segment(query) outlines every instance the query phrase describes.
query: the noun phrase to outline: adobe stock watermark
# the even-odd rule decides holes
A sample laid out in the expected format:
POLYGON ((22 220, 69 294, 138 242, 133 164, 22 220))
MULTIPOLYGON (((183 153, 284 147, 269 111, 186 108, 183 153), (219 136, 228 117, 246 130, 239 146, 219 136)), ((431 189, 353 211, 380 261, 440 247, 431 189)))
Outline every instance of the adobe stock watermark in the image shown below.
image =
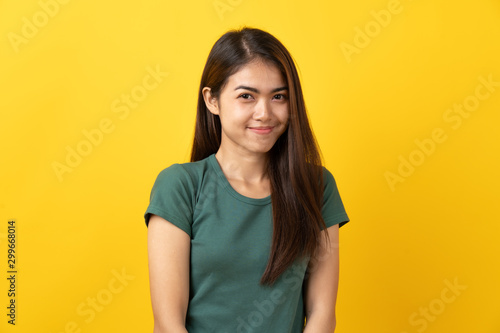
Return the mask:
MULTIPOLYGON (((81 131, 83 138, 72 146, 68 145, 65 147, 66 153, 64 162, 53 161, 51 165, 54 172, 59 182, 63 182, 63 177, 66 173, 70 173, 82 163, 85 157, 87 157, 93 152, 95 148, 102 144, 104 138, 115 130, 116 126, 116 121, 109 117, 104 117, 98 121, 94 128, 84 129, 81 131)), ((112 101, 110 106, 111 110, 119 120, 124 121, 130 116, 131 111, 138 108, 141 102, 145 100, 153 90, 157 89, 164 79, 169 74, 161 70, 160 65, 157 64, 155 67, 149 66, 146 67, 146 73, 140 83, 134 86, 129 92, 123 93, 112 101)))
POLYGON ((68 4, 71 0, 40 0, 38 3, 39 9, 30 17, 23 16, 21 20, 22 21, 22 25, 20 29, 20 33, 12 32, 8 32, 7 37, 12 47, 16 53, 19 53, 21 45, 26 45, 31 40, 37 36, 40 30, 44 28, 60 11, 62 5, 68 4))
MULTIPOLYGON (((261 331, 258 329, 264 322, 265 318, 269 318, 273 314, 276 307, 286 301, 287 296, 286 291, 289 289, 285 287, 285 290, 279 289, 273 290, 266 299, 260 300, 255 299, 252 303, 254 310, 249 312, 245 317, 239 316, 236 319, 238 325, 236 331, 238 333, 252 333, 261 331)), ((303 282, 307 265, 303 260, 302 262, 294 264, 287 271, 283 273, 283 280, 286 285, 290 285, 289 288, 292 292, 302 287, 303 282)))
MULTIPOLYGON (((436 152, 438 145, 444 143, 448 138, 447 131, 441 127, 436 127, 431 132, 430 136, 426 138, 414 140, 416 148, 411 151, 407 156, 399 155, 398 158, 399 164, 395 172, 389 171, 385 171, 384 176, 388 185, 393 193, 396 189, 396 185, 403 182, 415 172, 416 168, 420 167, 426 160, 436 152)), ((462 125, 465 119, 467 119, 480 107, 481 103, 490 98, 500 86, 500 81, 494 81, 492 72, 487 77, 481 76, 477 77, 479 82, 476 86, 473 93, 465 97, 461 103, 454 103, 453 106, 445 110, 442 116, 443 120, 447 124, 454 130, 458 130, 462 125)))
MULTIPOLYGON (((457 277, 455 277, 452 283, 447 279, 444 280, 445 287, 441 290, 440 295, 429 302, 426 306, 422 306, 416 311, 411 314, 408 319, 410 326, 418 333, 422 333, 426 331, 429 326, 429 324, 435 322, 438 318, 446 309, 449 305, 455 302, 458 298, 468 287, 467 285, 460 284, 457 277)), ((411 332, 405 331, 403 333, 409 333, 411 332)))
POLYGON ((238 324, 237 329, 237 333, 249 333, 260 332, 259 327, 263 324, 265 319, 271 316, 278 305, 283 304, 288 296, 287 291, 297 291, 309 277, 312 273, 318 269, 320 263, 330 258, 330 254, 338 251, 339 247, 339 242, 331 243, 331 247, 326 248, 323 255, 319 255, 312 258, 299 260, 291 266, 288 270, 283 273, 283 281, 285 285, 284 289, 276 289, 272 291, 266 299, 258 300, 257 299, 252 302, 254 311, 250 311, 245 317, 239 316, 236 319, 238 324))
POLYGON ((242 3, 243 0, 214 0, 212 4, 215 10, 221 21, 223 21, 226 12, 231 12, 242 3))
POLYGON ((80 320, 83 320, 83 323, 78 321, 72 320, 67 322, 62 329, 58 330, 57 333, 81 333, 84 326, 89 324, 94 321, 98 313, 100 313, 112 303, 116 295, 122 293, 129 284, 129 282, 134 280, 135 276, 127 274, 124 267, 119 271, 115 269, 111 270, 112 278, 107 282, 106 286, 87 298, 77 305, 76 310, 76 314, 81 317, 80 320))
POLYGON ((372 40, 379 36, 383 30, 389 26, 395 16, 401 13, 404 8, 400 0, 389 0, 385 9, 375 10, 370 10, 371 19, 363 25, 364 27, 355 26, 354 29, 355 34, 352 43, 349 43, 342 41, 339 46, 348 64, 352 62, 352 56, 355 54, 360 54, 362 50, 366 48, 371 44, 372 40))

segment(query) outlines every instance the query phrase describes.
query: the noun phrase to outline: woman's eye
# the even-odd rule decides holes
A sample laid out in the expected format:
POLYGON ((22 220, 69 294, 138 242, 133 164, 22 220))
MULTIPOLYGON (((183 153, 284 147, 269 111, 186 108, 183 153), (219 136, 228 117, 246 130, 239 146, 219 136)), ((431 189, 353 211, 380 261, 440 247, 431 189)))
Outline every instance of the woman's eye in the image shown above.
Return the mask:
POLYGON ((286 96, 283 94, 278 94, 274 96, 275 99, 282 100, 286 99, 286 96))
POLYGON ((244 94, 240 94, 242 95, 238 96, 244 99, 248 99, 251 98, 251 95, 246 93, 244 94))

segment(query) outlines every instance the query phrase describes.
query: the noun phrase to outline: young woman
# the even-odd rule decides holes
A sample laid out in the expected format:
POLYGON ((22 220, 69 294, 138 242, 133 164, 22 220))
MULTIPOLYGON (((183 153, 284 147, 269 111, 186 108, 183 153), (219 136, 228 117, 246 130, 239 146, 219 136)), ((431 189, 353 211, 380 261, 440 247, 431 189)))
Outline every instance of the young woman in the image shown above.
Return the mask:
POLYGON ((298 75, 292 58, 286 49, 275 37, 259 29, 244 28, 227 32, 215 43, 209 55, 201 78, 195 132, 190 163, 173 164, 159 174, 153 187, 145 218, 148 229, 148 244, 151 297, 154 317, 154 333, 175 332, 205 333, 210 332, 330 333, 334 331, 336 323, 335 314, 339 269, 338 239, 339 227, 349 221, 332 174, 322 165, 319 150, 309 124, 298 75))

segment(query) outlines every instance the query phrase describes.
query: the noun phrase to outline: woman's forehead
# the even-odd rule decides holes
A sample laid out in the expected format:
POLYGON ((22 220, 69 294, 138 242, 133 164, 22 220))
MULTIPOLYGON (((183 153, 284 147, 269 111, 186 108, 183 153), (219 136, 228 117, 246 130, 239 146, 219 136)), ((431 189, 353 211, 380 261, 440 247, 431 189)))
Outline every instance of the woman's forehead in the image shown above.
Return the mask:
POLYGON ((283 75, 276 65, 268 61, 255 60, 244 65, 235 73, 228 78, 228 87, 231 87, 231 90, 239 86, 251 87, 263 92, 272 91, 279 87, 282 87, 286 85, 283 75))

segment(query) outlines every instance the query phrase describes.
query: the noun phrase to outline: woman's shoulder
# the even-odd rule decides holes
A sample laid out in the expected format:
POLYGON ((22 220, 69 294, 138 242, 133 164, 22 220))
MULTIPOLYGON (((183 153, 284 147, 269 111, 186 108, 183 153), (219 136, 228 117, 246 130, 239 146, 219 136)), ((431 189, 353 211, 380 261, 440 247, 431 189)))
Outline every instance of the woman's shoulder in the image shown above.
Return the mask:
POLYGON ((335 182, 332 172, 327 168, 324 166, 322 166, 322 174, 325 181, 331 181, 335 182))
POLYGON ((206 157, 208 158, 193 162, 174 163, 165 168, 160 171, 157 177, 157 180, 162 181, 168 179, 174 181, 186 181, 190 180, 194 182, 201 178, 203 178, 203 174, 209 169, 209 164, 211 156, 206 157))

